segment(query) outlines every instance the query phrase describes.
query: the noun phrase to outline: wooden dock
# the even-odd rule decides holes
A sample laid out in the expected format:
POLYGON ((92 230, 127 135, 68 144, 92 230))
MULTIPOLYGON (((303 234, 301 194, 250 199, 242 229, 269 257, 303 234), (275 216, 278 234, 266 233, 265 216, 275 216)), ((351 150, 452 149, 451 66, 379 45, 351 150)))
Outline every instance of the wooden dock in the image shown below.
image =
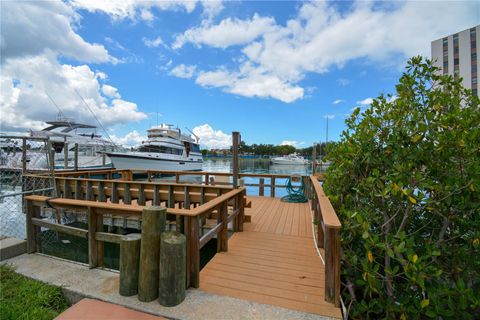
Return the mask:
POLYGON ((257 197, 248 197, 253 206, 244 213, 251 216, 251 223, 244 223, 244 231, 236 233, 230 238, 228 252, 217 253, 213 259, 200 271, 200 290, 215 294, 231 296, 237 298, 335 318, 342 318, 340 309, 334 305, 325 301, 325 267, 316 250, 313 238, 312 219, 308 203, 286 203, 277 198, 257 197))
MULTIPOLYGON (((200 289, 215 294, 230 296, 242 299, 335 318, 341 318, 340 303, 340 234, 341 224, 317 177, 313 176, 301 177, 305 185, 304 195, 309 199, 309 203, 286 203, 275 197, 278 179, 286 177, 272 174, 239 174, 242 178, 257 179, 258 183, 244 183, 239 189, 229 185, 210 185, 211 175, 230 177, 230 173, 201 172, 203 184, 182 183, 180 178, 187 172, 169 172, 175 176, 175 182, 156 182, 153 178, 166 172, 150 171, 146 173, 147 181, 136 181, 132 170, 109 170, 94 172, 80 172, 55 174, 56 198, 37 195, 26 196, 27 253, 41 252, 41 227, 88 239, 89 268, 103 267, 104 242, 118 243, 120 235, 103 232, 105 218, 113 220, 121 216, 126 223, 130 219, 140 219, 144 205, 158 205, 166 207, 167 219, 187 238, 186 259, 186 286, 200 289), (88 214, 88 230, 65 225, 58 221, 49 221, 47 217, 42 218, 42 211, 52 210, 67 210, 75 214, 88 214), (200 272, 200 249, 213 238, 217 238, 217 254, 200 272), (258 187, 258 196, 246 197, 246 187, 258 187), (318 222, 317 227, 312 227, 312 217, 318 222), (269 188, 269 197, 264 197, 264 191, 269 188), (322 259, 318 256, 316 244, 320 251, 322 259), (229 239, 228 234, 234 232, 229 239)), ((46 179, 49 177, 38 175, 29 175, 30 179, 46 179)))

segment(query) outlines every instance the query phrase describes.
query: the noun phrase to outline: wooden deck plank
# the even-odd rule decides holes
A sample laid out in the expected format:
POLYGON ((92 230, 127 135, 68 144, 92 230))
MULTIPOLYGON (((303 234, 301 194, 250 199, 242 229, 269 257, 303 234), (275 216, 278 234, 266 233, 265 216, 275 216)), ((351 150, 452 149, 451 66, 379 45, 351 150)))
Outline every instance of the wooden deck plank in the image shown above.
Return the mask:
POLYGON ((229 248, 228 252, 217 253, 214 257, 202 270, 200 274, 200 289, 214 294, 231 296, 237 298, 330 317, 341 318, 341 310, 332 304, 325 302, 325 270, 322 260, 318 257, 312 237, 311 217, 309 203, 291 203, 281 202, 279 198, 259 197, 249 197, 253 207, 246 209, 246 214, 251 216, 251 223, 244 223, 244 232, 235 232, 229 240, 229 248))

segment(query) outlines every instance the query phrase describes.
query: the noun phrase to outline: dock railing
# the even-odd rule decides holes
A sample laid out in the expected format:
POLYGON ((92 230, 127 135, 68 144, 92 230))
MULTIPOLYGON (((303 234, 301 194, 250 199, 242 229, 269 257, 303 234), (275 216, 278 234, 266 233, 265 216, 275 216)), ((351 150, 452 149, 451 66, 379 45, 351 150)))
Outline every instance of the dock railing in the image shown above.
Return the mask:
MULTIPOLYGON (((170 183, 174 182, 178 184, 192 184, 191 180, 185 181, 181 178, 185 176, 192 177, 200 177, 199 182, 204 185, 221 186, 226 186, 233 187, 233 173, 221 172, 187 171, 170 171, 148 170, 118 170, 112 169, 110 170, 84 171, 58 171, 55 173, 56 177, 83 178, 90 178, 111 180, 132 181, 137 176, 142 175, 146 181, 154 181, 158 183, 170 183), (228 182, 218 179, 212 181, 211 177, 221 177, 228 178, 228 182), (156 180, 160 177, 171 177, 173 181, 163 180, 156 180)), ((282 179, 290 178, 292 174, 273 174, 251 173, 239 173, 239 179, 252 179, 257 181, 244 181, 243 187, 254 187, 259 189, 256 195, 261 196, 269 195, 271 197, 276 197, 278 188, 285 188, 285 183, 277 183, 282 179)), ((309 184, 309 177, 304 175, 303 179, 305 184, 309 184)))
POLYGON ((325 265, 325 301, 333 303, 337 306, 340 306, 340 262, 341 258, 340 249, 340 232, 341 224, 339 219, 336 214, 334 209, 327 196, 326 196, 320 183, 316 176, 310 176, 310 189, 311 209, 314 214, 314 218, 317 223, 317 228, 316 233, 318 247, 323 249, 323 258, 325 265))
MULTIPOLYGON (((84 182, 72 181, 76 189, 72 192, 68 192, 71 182, 68 177, 66 181, 67 189, 60 190, 60 196, 68 196, 63 198, 51 198, 43 196, 25 196, 27 219, 27 253, 41 252, 41 227, 46 228, 63 233, 88 239, 88 259, 90 268, 103 267, 104 242, 120 243, 121 235, 103 232, 104 216, 115 216, 132 217, 140 220, 143 207, 135 204, 116 203, 110 202, 114 188, 110 189, 112 193, 104 192, 105 202, 93 201, 93 197, 102 197, 101 188, 96 188, 93 182, 88 179, 84 182), (88 230, 53 222, 42 218, 42 212, 45 208, 50 208, 54 210, 71 210, 75 215, 79 212, 87 212, 88 230), (69 194, 76 195, 77 199, 68 198, 69 194)), ((213 237, 217 236, 217 252, 228 251, 228 226, 231 222, 234 232, 243 231, 245 195, 245 188, 229 189, 215 188, 219 194, 214 198, 210 198, 209 192, 214 187, 203 187, 196 185, 196 189, 181 195, 176 191, 178 186, 160 186, 153 186, 152 199, 172 204, 179 200, 184 204, 182 208, 167 207, 167 218, 175 221, 176 230, 184 233, 187 239, 187 282, 186 287, 199 288, 200 256, 200 249, 213 237), (216 224, 202 236, 201 223, 210 215, 216 216, 216 224), (202 205, 191 207, 192 202, 201 202, 202 196, 205 201, 202 205)), ((128 182, 121 188, 117 188, 118 199, 133 199, 138 195, 138 191, 128 182)), ((146 190, 145 185, 150 183, 140 184, 132 181, 146 190)))

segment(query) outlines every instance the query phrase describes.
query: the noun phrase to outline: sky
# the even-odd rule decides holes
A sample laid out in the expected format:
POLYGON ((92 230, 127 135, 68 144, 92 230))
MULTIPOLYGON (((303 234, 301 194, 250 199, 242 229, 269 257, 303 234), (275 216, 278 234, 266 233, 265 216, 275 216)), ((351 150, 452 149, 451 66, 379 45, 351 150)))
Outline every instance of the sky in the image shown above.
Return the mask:
POLYGON ((355 107, 367 108, 373 99, 380 94, 394 94, 395 86, 409 58, 416 55, 430 56, 431 41, 480 24, 480 1, 418 1, 414 2, 340 1, 110 1, 72 0, 68 1, 1 1, 0 112, 0 132, 17 132, 43 128, 46 121, 55 119, 60 110, 64 115, 77 121, 98 125, 96 117, 114 142, 133 147, 146 139, 146 129, 164 123, 172 124, 184 130, 189 127, 198 137, 203 148, 226 148, 231 145, 231 131, 239 131, 246 144, 289 144, 301 148, 326 140, 328 120, 328 140, 339 140, 346 119, 355 107))

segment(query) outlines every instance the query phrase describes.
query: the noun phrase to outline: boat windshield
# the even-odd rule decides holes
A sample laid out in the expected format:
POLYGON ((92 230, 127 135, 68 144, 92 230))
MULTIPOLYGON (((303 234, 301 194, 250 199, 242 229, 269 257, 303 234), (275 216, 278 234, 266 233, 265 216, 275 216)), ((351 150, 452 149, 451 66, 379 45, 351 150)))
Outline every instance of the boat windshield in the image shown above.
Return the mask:
POLYGON ((182 149, 173 148, 169 147, 161 146, 148 145, 146 146, 141 146, 138 151, 141 152, 148 152, 161 153, 178 155, 182 155, 183 151, 182 149))

